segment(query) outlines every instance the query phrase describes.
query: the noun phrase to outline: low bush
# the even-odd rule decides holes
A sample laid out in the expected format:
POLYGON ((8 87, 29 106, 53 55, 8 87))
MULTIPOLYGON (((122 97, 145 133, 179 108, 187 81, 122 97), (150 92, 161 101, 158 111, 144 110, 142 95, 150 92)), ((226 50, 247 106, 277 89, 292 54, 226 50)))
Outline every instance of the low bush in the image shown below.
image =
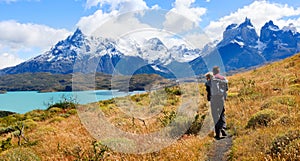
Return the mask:
POLYGON ((58 107, 53 107, 48 110, 50 113, 57 113, 62 112, 62 109, 58 107))
POLYGON ((32 110, 34 111, 27 112, 25 115, 25 116, 27 119, 31 119, 35 121, 43 121, 47 119, 51 118, 51 113, 49 111, 41 110, 32 110))
POLYGON ((68 114, 72 115, 77 114, 77 110, 75 109, 71 109, 67 111, 67 115, 68 114))
POLYGON ((60 116, 57 116, 53 118, 49 121, 50 123, 59 122, 63 121, 65 118, 60 116))
POLYGON ((167 94, 176 95, 182 95, 183 93, 183 91, 179 88, 181 87, 175 86, 173 87, 167 87, 166 86, 165 91, 167 94))
POLYGON ((246 126, 246 128, 253 128, 255 129, 256 127, 263 126, 268 126, 272 120, 275 120, 273 119, 277 118, 276 111, 271 109, 265 109, 263 110, 258 112, 253 115, 252 116, 248 122, 246 126))
POLYGON ((176 112, 174 111, 163 111, 164 115, 161 119, 160 117, 160 120, 162 124, 164 127, 169 125, 174 119, 176 116, 176 112))
POLYGON ((190 134, 197 135, 201 129, 201 128, 203 124, 204 118, 205 120, 206 115, 199 116, 201 115, 197 114, 195 117, 195 119, 192 123, 188 130, 187 130, 186 134, 190 134))
POLYGON ((192 120, 187 117, 183 116, 179 116, 175 117, 173 121, 170 124, 171 129, 170 130, 170 136, 175 137, 175 138, 181 136, 187 132, 189 128, 192 124, 192 120))
POLYGON ((74 109, 76 107, 74 103, 70 102, 59 102, 54 104, 50 106, 49 106, 47 110, 51 110, 49 109, 54 108, 69 109, 74 109))
POLYGON ((0 156, 0 160, 7 161, 41 161, 41 160, 33 151, 28 148, 14 148, 16 149, 12 149, 6 152, 2 155, 0 156))
POLYGON ((48 109, 46 110, 50 110, 52 108, 70 109, 72 109, 76 108, 77 101, 75 101, 77 100, 71 97, 67 97, 63 95, 60 101, 55 103, 51 103, 48 105, 48 109))
POLYGON ((1 135, 13 132, 16 130, 13 126, 7 126, 9 127, 4 127, 0 128, 0 135, 1 135))
POLYGON ((290 86, 289 85, 289 89, 288 93, 292 95, 298 95, 299 97, 300 93, 300 84, 294 84, 290 86))
POLYGON ((0 151, 4 151, 10 148, 12 145, 11 140, 13 139, 10 137, 6 139, 1 141, 0 144, 0 151))
POLYGON ((270 149, 268 152, 269 156, 270 154, 272 158, 285 158, 285 160, 299 160, 300 152, 300 130, 289 130, 289 131, 282 135, 277 136, 273 141, 270 149))

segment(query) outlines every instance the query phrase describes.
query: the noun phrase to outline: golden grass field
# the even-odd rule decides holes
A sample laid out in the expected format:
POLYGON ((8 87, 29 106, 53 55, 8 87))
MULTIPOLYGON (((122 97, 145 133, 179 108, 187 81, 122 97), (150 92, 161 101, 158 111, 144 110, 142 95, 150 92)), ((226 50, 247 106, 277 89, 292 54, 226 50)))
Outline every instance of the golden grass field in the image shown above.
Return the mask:
POLYGON ((300 160, 300 71, 300 54, 293 55, 293 57, 258 68, 241 74, 237 74, 228 78, 230 82, 229 97, 227 104, 227 111, 226 111, 229 128, 234 136, 233 146, 231 156, 231 160, 300 160))
MULTIPOLYGON (((159 95, 143 94, 128 96, 125 100, 133 102, 136 106, 136 114, 146 113, 153 117, 137 119, 124 112, 126 105, 121 111, 119 107, 127 103, 120 98, 91 104, 102 112, 110 123, 121 130, 131 133, 141 135, 154 132, 169 125, 176 117, 178 105, 197 96, 201 100, 196 100, 198 110, 189 114, 195 118, 188 132, 171 145, 158 151, 144 154, 129 154, 114 151, 92 137, 83 125, 76 109, 65 107, 53 107, 46 110, 37 110, 22 114, 15 114, 0 119, 0 160, 127 160, 206 160, 214 142, 213 131, 204 137, 199 137, 198 132, 208 109, 204 84, 187 83, 179 87, 171 87, 162 89, 164 99, 159 95), (143 108, 151 105, 152 109, 143 108), (22 135, 19 133, 23 126, 22 135)), ((300 160, 300 54, 293 55, 293 57, 252 70, 227 77, 229 84, 228 98, 226 102, 226 113, 228 132, 232 135, 233 145, 229 153, 228 160, 300 160)))

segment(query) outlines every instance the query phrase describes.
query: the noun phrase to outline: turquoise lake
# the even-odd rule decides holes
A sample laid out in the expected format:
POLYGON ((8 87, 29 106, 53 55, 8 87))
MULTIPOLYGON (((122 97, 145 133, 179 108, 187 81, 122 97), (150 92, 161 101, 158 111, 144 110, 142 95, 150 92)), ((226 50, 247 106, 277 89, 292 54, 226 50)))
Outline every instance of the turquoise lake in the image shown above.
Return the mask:
POLYGON ((85 104, 102 100, 107 100, 112 98, 125 96, 144 92, 142 91, 136 91, 127 93, 109 90, 98 90, 94 91, 90 91, 70 92, 58 92, 40 93, 36 91, 26 91, 8 92, 4 94, 0 94, 0 110, 6 111, 10 111, 20 113, 25 113, 32 110, 37 109, 47 109, 49 104, 58 102, 63 100, 63 98, 70 98, 74 99, 77 103, 81 104, 85 104))

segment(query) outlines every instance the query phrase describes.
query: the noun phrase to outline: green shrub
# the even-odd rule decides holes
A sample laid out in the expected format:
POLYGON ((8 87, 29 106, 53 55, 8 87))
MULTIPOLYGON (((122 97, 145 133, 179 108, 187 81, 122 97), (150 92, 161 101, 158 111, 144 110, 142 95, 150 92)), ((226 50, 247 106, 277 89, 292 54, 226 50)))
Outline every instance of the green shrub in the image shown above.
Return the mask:
POLYGON ((76 108, 76 105, 77 103, 75 99, 71 97, 67 98, 67 97, 63 95, 60 101, 55 103, 51 103, 48 105, 48 109, 46 110, 50 110, 50 109, 55 107, 63 109, 72 109, 76 108))
POLYGON ((115 102, 115 100, 114 99, 110 99, 108 100, 104 100, 99 102, 101 107, 102 104, 102 106, 111 105, 109 104, 114 104, 115 102))
POLYGON ((246 126, 246 128, 255 128, 259 126, 268 126, 272 120, 273 120, 277 117, 276 112, 275 110, 269 109, 265 109, 263 110, 258 112, 253 115, 252 116, 248 122, 246 126))
POLYGON ((8 151, 4 154, 1 157, 0 155, 0 160, 7 161, 39 161, 41 160, 36 154, 35 155, 33 151, 28 148, 14 148, 16 149, 12 149, 8 151))
POLYGON ((183 93, 180 89, 180 87, 179 86, 175 86, 173 87, 167 87, 166 86, 165 91, 167 94, 176 95, 182 95, 183 93))
POLYGON ((139 102, 143 100, 150 95, 146 93, 147 94, 138 94, 131 96, 131 100, 135 102, 139 102))
POLYGON ((70 109, 70 111, 69 109, 67 113, 71 115, 77 114, 77 110, 75 109, 70 109))
POLYGON ((284 115, 280 117, 278 122, 282 125, 289 125, 293 123, 292 118, 291 117, 287 115, 284 115))
POLYGON ((297 105, 296 98, 294 96, 290 95, 282 95, 280 96, 275 96, 268 100, 262 104, 261 109, 265 109, 269 108, 273 106, 283 105, 287 106, 294 107, 297 105))
POLYGON ((300 93, 300 84, 294 84, 290 86, 289 87, 289 92, 288 90, 289 94, 294 95, 298 95, 299 97, 300 93))
POLYGON ((33 120, 32 119, 28 119, 21 122, 23 123, 25 128, 27 129, 31 129, 37 127, 38 124, 33 120))
POLYGON ((69 149, 64 149, 64 153, 65 153, 72 156, 76 158, 75 160, 80 161, 96 161, 105 160, 105 153, 110 150, 109 149, 106 145, 103 145, 103 144, 99 142, 93 141, 92 146, 92 148, 88 150, 84 150, 78 146, 73 147, 75 148, 69 149))
POLYGON ((58 102, 60 103, 56 103, 50 106, 49 106, 47 110, 51 110, 49 109, 54 108, 69 109, 72 109, 76 107, 74 103, 70 102, 58 102))
POLYGON ((199 114, 198 113, 195 117, 195 119, 192 123, 188 130, 187 130, 186 134, 194 134, 194 135, 198 134, 201 129, 201 128, 203 124, 204 118, 205 120, 206 115, 202 115, 201 118, 199 114))
POLYGON ((68 113, 63 113, 58 116, 65 118, 67 118, 71 115, 68 113))
MULTIPOLYGON (((0 118, 5 117, 10 115, 15 114, 14 112, 6 111, 0 111, 0 118)), ((1 90, 0 92, 1 94, 1 90)))
POLYGON ((57 113, 62 112, 62 109, 58 107, 53 107, 48 110, 50 113, 57 113))
POLYGON ((188 129, 192 123, 192 120, 189 120, 189 118, 184 116, 178 116, 171 122, 170 127, 171 127, 170 134, 173 137, 178 137, 182 135, 183 134, 185 134, 188 130, 188 129))
POLYGON ((12 114, 14 115, 10 115, 6 117, 1 118, 0 121, 2 125, 7 126, 13 125, 17 122, 22 121, 26 119, 25 115, 21 114, 12 114))
POLYGON ((275 97, 274 96, 272 100, 276 103, 278 103, 284 105, 292 106, 293 107, 297 104, 294 96, 289 95, 285 95, 283 96, 279 96, 275 97))
POLYGON ((49 121, 49 123, 60 122, 64 120, 66 118, 59 116, 57 116, 53 118, 49 121))
POLYGON ((25 114, 25 118, 30 119, 32 119, 34 121, 43 121, 52 117, 50 112, 49 111, 41 110, 35 110, 28 112, 25 114))
POLYGON ((4 127, 0 128, 0 135, 10 133, 15 131, 16 129, 12 126, 7 126, 9 127, 4 127))
POLYGON ((277 158, 279 156, 288 160, 296 160, 300 158, 296 158, 300 153, 300 130, 291 130, 286 133, 282 135, 277 136, 273 141, 270 149, 268 152, 272 157, 277 158))
POLYGON ((0 144, 0 149, 1 147, 0 151, 4 151, 8 149, 12 146, 11 139, 13 138, 10 137, 6 139, 1 141, 0 144))
POLYGON ((244 78, 241 79, 241 80, 243 84, 243 85, 239 91, 238 92, 238 96, 241 96, 252 95, 256 93, 255 88, 255 80, 247 80, 244 78))
POLYGON ((173 121, 176 116, 176 112, 174 111, 163 111, 164 114, 163 118, 160 119, 161 122, 164 127, 168 125, 173 121))

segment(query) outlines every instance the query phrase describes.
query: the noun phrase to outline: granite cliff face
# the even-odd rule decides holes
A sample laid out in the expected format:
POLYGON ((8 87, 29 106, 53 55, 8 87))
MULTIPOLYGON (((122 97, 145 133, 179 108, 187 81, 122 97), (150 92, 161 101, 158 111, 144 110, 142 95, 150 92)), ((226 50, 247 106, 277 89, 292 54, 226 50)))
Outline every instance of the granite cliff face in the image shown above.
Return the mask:
MULTIPOLYGON (((250 19, 246 18, 244 22, 240 24, 233 24, 229 25, 223 33, 223 39, 212 48, 210 46, 210 52, 205 54, 200 54, 204 56, 208 60, 214 59, 215 55, 220 55, 221 58, 225 67, 226 71, 235 70, 242 68, 247 68, 263 64, 269 62, 280 60, 290 56, 300 51, 300 35, 292 24, 281 29, 277 26, 271 21, 267 22, 260 30, 260 36, 258 36, 254 27, 252 24, 250 19)), ((196 67, 200 65, 203 62, 191 61, 192 65, 196 67)))

